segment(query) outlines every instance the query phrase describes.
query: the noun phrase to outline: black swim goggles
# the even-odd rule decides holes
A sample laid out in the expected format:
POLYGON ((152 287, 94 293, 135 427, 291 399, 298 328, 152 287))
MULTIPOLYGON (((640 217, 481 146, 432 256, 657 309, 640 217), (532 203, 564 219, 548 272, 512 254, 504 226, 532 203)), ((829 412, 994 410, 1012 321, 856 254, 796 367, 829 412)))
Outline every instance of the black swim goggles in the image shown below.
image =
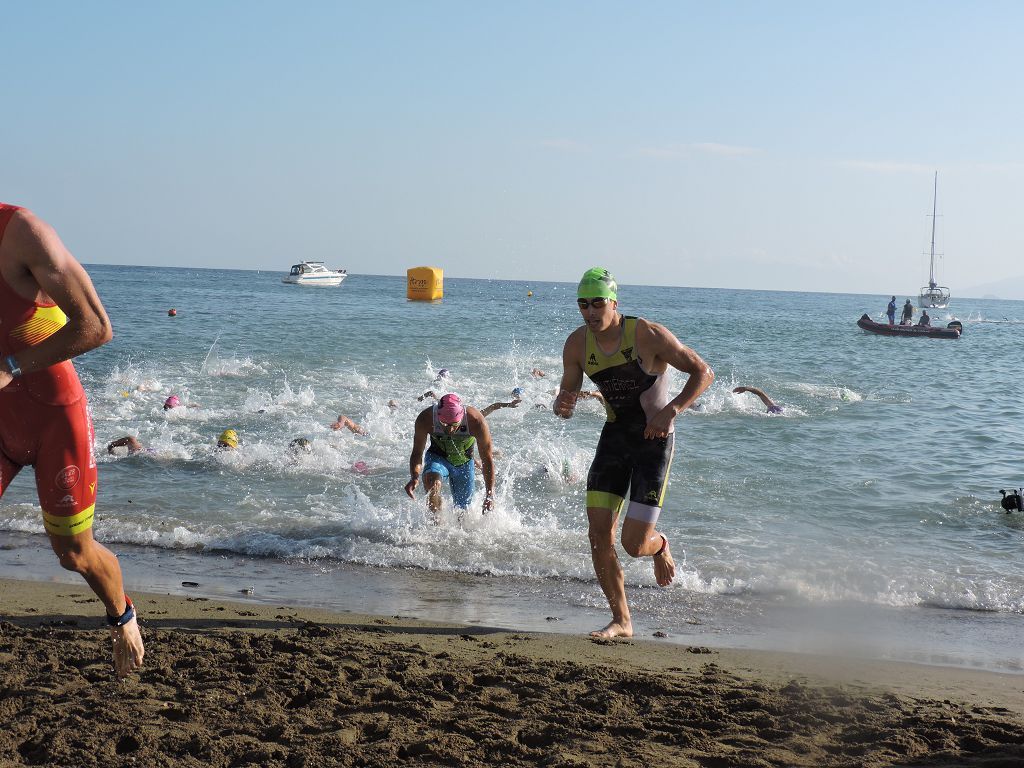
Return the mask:
POLYGON ((578 297, 577 301, 578 305, 581 310, 585 310, 589 307, 596 309, 601 309, 605 307, 608 299, 601 297, 588 299, 578 297))

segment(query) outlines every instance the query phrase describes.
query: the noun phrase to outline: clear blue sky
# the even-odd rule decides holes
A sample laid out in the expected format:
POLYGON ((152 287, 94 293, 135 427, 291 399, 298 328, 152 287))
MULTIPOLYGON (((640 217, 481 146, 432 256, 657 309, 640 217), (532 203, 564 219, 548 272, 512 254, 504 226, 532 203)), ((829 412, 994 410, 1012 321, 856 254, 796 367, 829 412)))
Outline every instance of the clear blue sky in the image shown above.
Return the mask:
POLYGON ((911 294, 926 280, 933 171, 938 170, 940 277, 955 293, 1004 280, 1003 296, 1023 296, 1024 253, 1024 109, 1022 99, 1024 4, 1015 2, 520 2, 327 2, 23 3, 4 6, 1 199, 29 206, 52 223, 84 262, 283 270, 299 259, 318 259, 354 273, 403 274, 410 265, 437 264, 450 276, 573 281, 589 265, 607 265, 623 283, 911 294))

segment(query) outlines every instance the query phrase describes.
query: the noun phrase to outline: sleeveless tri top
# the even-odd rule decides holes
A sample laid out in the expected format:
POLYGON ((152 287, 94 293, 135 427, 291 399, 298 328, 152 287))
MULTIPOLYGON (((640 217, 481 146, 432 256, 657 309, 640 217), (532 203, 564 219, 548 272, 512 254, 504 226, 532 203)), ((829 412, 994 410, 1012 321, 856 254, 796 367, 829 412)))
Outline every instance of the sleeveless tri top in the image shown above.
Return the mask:
MULTIPOLYGON (((38 344, 53 334, 67 323, 67 318, 58 306, 52 303, 39 303, 21 296, 10 287, 0 273, 0 355, 5 357, 38 344)), ((73 365, 69 359, 38 371, 32 372, 12 381, 0 394, 12 395, 22 392, 26 393, 38 402, 51 405, 69 405, 79 400, 84 393, 73 365)), ((18 207, 0 203, 0 245, 8 224, 18 207)))
POLYGON ((635 346, 637 318, 633 316, 622 316, 622 330, 619 346, 613 354, 607 355, 601 350, 592 331, 587 327, 584 371, 598 388, 604 398, 608 422, 642 427, 672 399, 668 395, 668 373, 652 374, 645 371, 635 355, 635 346))
POLYGON ((432 408, 433 430, 430 436, 430 442, 429 451, 444 456, 452 466, 459 466, 471 460, 472 456, 472 449, 475 444, 475 437, 469 434, 468 413, 464 413, 458 428, 454 433, 448 433, 440 422, 437 413, 439 404, 435 404, 432 408))

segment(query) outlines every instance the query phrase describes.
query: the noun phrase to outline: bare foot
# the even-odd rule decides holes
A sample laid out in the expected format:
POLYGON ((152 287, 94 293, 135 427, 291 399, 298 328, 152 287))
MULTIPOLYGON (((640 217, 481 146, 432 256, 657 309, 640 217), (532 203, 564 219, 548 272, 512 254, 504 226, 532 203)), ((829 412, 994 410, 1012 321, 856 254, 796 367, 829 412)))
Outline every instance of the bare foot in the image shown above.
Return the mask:
POLYGON ((623 637, 628 638, 633 636, 631 621, 621 622, 615 622, 613 621, 601 630, 596 630, 590 633, 590 637, 609 638, 623 637))
POLYGON ((144 654, 144 647, 136 619, 132 618, 129 622, 119 627, 112 627, 110 631, 113 648, 113 656, 115 671, 119 678, 126 677, 141 667, 144 654))
POLYGON ((675 564, 671 554, 669 543, 666 537, 662 534, 662 538, 664 543, 662 552, 653 556, 655 576, 658 585, 664 587, 671 584, 675 575, 675 564))

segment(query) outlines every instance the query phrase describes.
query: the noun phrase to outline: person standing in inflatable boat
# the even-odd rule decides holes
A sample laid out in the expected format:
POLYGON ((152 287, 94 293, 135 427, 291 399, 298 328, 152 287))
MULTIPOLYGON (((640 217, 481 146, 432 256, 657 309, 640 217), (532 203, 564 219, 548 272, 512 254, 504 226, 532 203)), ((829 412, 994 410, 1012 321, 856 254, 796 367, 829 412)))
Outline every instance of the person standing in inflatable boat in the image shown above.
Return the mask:
POLYGON ((626 512, 621 534, 622 546, 631 557, 652 557, 657 584, 666 587, 674 581, 675 567, 667 537, 656 529, 665 495, 674 446, 674 420, 712 384, 715 375, 709 366, 662 325, 638 317, 624 316, 617 312, 617 284, 607 269, 594 268, 587 271, 578 285, 578 306, 585 324, 568 335, 563 351, 563 375, 552 411, 563 419, 572 417, 585 373, 598 388, 604 400, 607 416, 587 478, 587 511, 592 559, 595 573, 610 606, 612 619, 607 626, 590 634, 599 637, 632 637, 633 631, 621 567, 615 545, 618 517, 625 504, 626 512), (689 376, 681 392, 674 397, 668 391, 670 365, 689 376))
POLYGON ((449 393, 442 396, 436 404, 421 411, 415 422, 414 444, 410 458, 410 480, 404 488, 409 497, 415 499, 414 492, 422 476, 430 510, 436 524, 442 507, 441 478, 448 478, 455 508, 462 510, 468 508, 474 488, 475 472, 473 457, 473 449, 478 446, 486 493, 481 513, 494 509, 494 470, 492 440, 486 419, 478 409, 464 405, 458 395, 449 393))

